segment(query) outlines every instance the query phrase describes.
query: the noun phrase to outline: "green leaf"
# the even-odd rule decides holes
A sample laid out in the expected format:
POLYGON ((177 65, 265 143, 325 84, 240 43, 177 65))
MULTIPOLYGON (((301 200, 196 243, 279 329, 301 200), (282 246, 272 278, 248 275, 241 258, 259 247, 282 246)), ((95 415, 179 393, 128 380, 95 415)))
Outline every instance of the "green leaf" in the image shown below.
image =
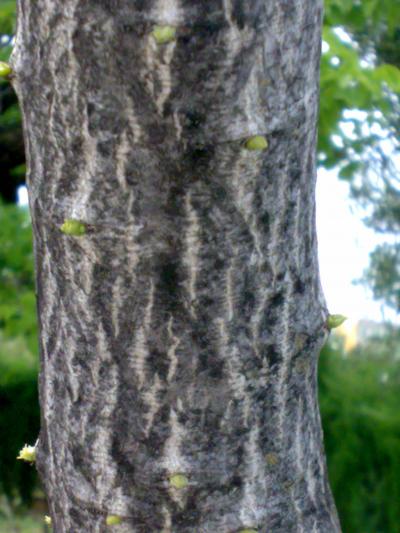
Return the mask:
POLYGON ((347 180, 351 180, 355 175, 360 168, 362 163, 358 162, 350 162, 340 169, 339 173, 339 177, 342 179, 347 180))
POLYGON ((378 81, 387 84, 388 87, 395 92, 400 92, 400 69, 395 66, 387 64, 385 64, 376 68, 373 74, 374 78, 378 81))

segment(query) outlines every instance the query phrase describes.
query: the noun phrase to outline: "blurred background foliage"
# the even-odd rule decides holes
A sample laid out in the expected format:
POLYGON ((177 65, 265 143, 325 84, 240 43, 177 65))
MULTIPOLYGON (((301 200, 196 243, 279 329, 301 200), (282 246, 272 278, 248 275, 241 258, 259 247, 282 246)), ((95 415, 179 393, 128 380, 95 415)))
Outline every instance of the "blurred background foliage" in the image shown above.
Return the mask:
MULTIPOLYGON (((337 170, 340 178, 349 182, 352 195, 368 212, 366 223, 380 233, 397 234, 400 227, 399 169, 395 167, 395 157, 399 155, 400 123, 400 7, 398 0, 326 0, 321 67, 321 96, 318 152, 320 167, 337 170)), ((320 362, 320 399, 330 477, 344 533, 400 533, 400 332, 388 326, 384 335, 370 339, 347 353, 340 342, 331 342, 322 350, 320 362)), ((26 443, 34 444, 39 430, 37 387, 38 357, 31 227, 27 208, 17 205, 18 189, 25 181, 25 165, 21 119, 15 95, 7 82, 0 82, 0 419, 0 532, 43 531, 43 525, 17 513, 23 508, 32 507, 37 483, 34 469, 15 460, 18 450, 26 443)), ((363 280, 370 286, 376 297, 398 311, 400 307, 400 245, 387 243, 376 248, 363 280)), ((11 52, 15 20, 15 0, 0 0, 0 60, 7 60, 11 52)))
POLYGON ((398 332, 388 330, 386 335, 371 340, 348 353, 338 346, 326 345, 321 353, 319 374, 320 384, 320 404, 330 480, 344 533, 398 533, 400 529, 400 415, 399 407, 400 387, 400 338, 398 332))

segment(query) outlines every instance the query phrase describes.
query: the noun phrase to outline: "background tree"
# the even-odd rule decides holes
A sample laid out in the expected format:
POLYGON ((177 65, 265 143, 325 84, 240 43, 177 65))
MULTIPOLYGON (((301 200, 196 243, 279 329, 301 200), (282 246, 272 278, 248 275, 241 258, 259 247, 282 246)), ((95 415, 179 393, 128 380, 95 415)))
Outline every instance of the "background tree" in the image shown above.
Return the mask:
POLYGON ((324 426, 324 438, 328 457, 329 475, 344 532, 389 533, 397 531, 400 517, 398 502, 400 497, 400 467, 399 463, 400 435, 400 419, 398 409, 398 400, 400 389, 399 356, 399 331, 390 329, 384 337, 372 338, 347 354, 340 346, 325 345, 320 360, 320 403, 324 426))
POLYGON ((316 392, 317 355, 327 335, 327 315, 318 279, 314 198, 320 40, 322 4, 310 0, 288 4, 277 1, 182 3, 177 11, 166 5, 128 1, 67 4, 61 0, 44 5, 24 0, 19 3, 19 28, 13 53, 14 80, 23 113, 29 169, 28 180, 34 234, 41 341, 40 393, 42 413, 37 462, 47 493, 56 531, 103 530, 109 516, 118 516, 128 530, 222 531, 336 531, 340 529, 327 481, 316 392))
POLYGON ((25 504, 30 502, 35 479, 34 470, 28 468, 15 460, 17 450, 21 447, 21 443, 29 442, 39 429, 37 387, 38 360, 37 355, 37 331, 33 274, 32 233, 28 213, 13 205, 6 206, 0 205, 0 383, 0 492, 5 493, 12 503, 16 495, 20 496, 25 504))
MULTIPOLYGON (((324 40, 329 49, 325 48, 322 64, 320 138, 320 162, 326 168, 339 168, 339 177, 350 181, 352 195, 367 211, 366 223, 376 231, 393 235, 399 234, 400 226, 400 191, 399 187, 400 123, 400 10, 397 2, 368 0, 356 4, 342 0, 327 0, 326 5, 324 40)), ((398 245, 386 243, 377 247, 371 256, 370 266, 365 273, 364 281, 372 288, 374 296, 396 310, 400 310, 400 257, 398 245)))
MULTIPOLYGON (((0 197, 7 202, 16 202, 17 198, 17 188, 25 182, 25 158, 20 113, 17 102, 16 96, 9 83, 0 79, 0 167, 1 171, 0 182, 0 197)), ((14 30, 15 8, 16 3, 15 0, 2 0, 0 7, 0 61, 7 61, 11 52, 12 44, 12 38, 14 30)))

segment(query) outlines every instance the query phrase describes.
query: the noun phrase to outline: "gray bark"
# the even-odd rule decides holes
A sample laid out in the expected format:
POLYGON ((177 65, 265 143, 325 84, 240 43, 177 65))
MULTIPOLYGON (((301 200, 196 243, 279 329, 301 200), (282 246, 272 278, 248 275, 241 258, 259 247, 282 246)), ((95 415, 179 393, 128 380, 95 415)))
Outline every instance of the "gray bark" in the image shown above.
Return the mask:
POLYGON ((341 531, 327 480, 317 396, 317 358, 327 335, 327 313, 318 275, 314 193, 321 15, 321 2, 317 0, 18 0, 18 33, 12 63, 24 119, 30 203, 34 231, 41 352, 40 395, 42 418, 37 464, 46 490, 55 532, 103 532, 108 514, 122 517, 116 532, 229 533, 251 528, 263 533, 329 533, 341 531), (176 26, 175 40, 159 45, 150 34, 155 24, 176 26), (66 219, 81 220, 88 228, 84 236, 65 235, 59 228, 66 219), (243 143, 254 134, 267 136, 268 150, 248 151, 243 143), (177 473, 186 475, 188 485, 179 489, 171 485, 170 476, 177 473))

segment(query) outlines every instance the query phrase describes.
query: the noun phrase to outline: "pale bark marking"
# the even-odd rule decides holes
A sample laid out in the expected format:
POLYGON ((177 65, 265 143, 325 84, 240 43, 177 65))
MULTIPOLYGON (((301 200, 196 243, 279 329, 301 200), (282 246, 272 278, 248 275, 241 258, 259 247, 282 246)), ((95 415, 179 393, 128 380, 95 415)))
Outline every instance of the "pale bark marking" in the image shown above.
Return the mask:
POLYGON ((171 64, 173 57, 176 45, 176 39, 164 46, 165 50, 163 50, 163 61, 158 64, 158 79, 161 85, 161 92, 156 101, 156 104, 160 115, 163 115, 164 106, 170 95, 172 90, 172 81, 171 64))
POLYGON ((172 520, 171 513, 167 506, 166 505, 162 505, 162 513, 165 519, 164 526, 161 533, 171 533, 172 529, 172 520))
MULTIPOLYGON (((292 500, 294 505, 295 511, 298 517, 298 521, 299 533, 308 533, 305 528, 303 513, 294 493, 296 487, 296 483, 301 476, 303 471, 303 465, 304 458, 301 428, 302 428, 302 409, 303 403, 302 398, 299 398, 297 409, 297 416, 295 430, 295 446, 294 444, 295 451, 296 465, 297 469, 293 487, 291 487, 290 491, 292 500)), ((307 485, 307 491, 309 495, 309 493, 307 485)), ((310 494, 310 500, 312 497, 310 494)))
POLYGON ((241 32, 235 23, 232 18, 232 11, 233 7, 232 4, 232 0, 223 0, 223 4, 224 8, 225 16, 229 26, 229 31, 227 36, 227 40, 226 47, 230 52, 230 56, 233 58, 236 54, 240 50, 242 45, 241 40, 241 32))
MULTIPOLYGON (((242 150, 243 156, 235 161, 232 171, 232 192, 235 194, 234 199, 236 207, 241 214, 252 237, 254 242, 254 250, 251 255, 249 262, 250 265, 261 265, 263 258, 263 252, 261 246, 261 238, 257 218, 254 213, 254 181, 261 171, 263 160, 259 154, 242 150)), ((252 326, 252 345, 255 352, 260 359, 261 356, 258 349, 257 341, 259 324, 263 314, 267 293, 266 287, 264 288, 255 313, 251 318, 252 326)), ((259 297, 259 291, 257 291, 257 300, 259 297)))
MULTIPOLYGON (((140 125, 138 118, 135 114, 131 98, 125 97, 124 103, 125 111, 125 115, 128 121, 129 126, 133 136, 133 144, 139 143, 142 138, 143 131, 140 125)), ((132 144, 129 144, 131 153, 132 151, 132 144)), ((132 195, 133 193, 132 189, 131 191, 132 195)))
POLYGON ((153 278, 150 283, 148 302, 144 314, 142 326, 138 330, 133 349, 133 353, 132 366, 134 367, 138 381, 138 388, 142 389, 146 379, 146 360, 148 356, 148 351, 147 340, 149 336, 154 301, 155 287, 153 278))
MULTIPOLYGON (((154 38, 149 33, 146 49, 146 59, 148 70, 151 76, 148 77, 147 85, 153 97, 155 97, 156 106, 160 115, 163 115, 164 106, 170 95, 172 90, 172 80, 171 65, 176 45, 176 40, 171 41, 170 43, 159 45, 155 42, 154 38), (156 80, 161 86, 161 93, 156 97, 155 92, 155 84, 156 80)), ((159 0, 153 8, 157 18, 161 24, 166 24, 177 25, 179 16, 179 3, 175 0, 159 0)))
MULTIPOLYGON (((182 473, 186 474, 190 482, 190 466, 184 457, 181 453, 181 448, 185 442, 185 428, 179 423, 177 414, 175 409, 171 407, 170 412, 170 433, 168 438, 165 443, 163 453, 162 464, 167 469, 170 474, 177 473, 182 473)), ((183 492, 170 487, 169 489, 171 496, 177 503, 181 504, 183 503, 182 494, 183 492)), ((179 398, 176 406, 179 408, 179 398)))
MULTIPOLYGON (((101 412, 102 424, 98 425, 96 437, 93 442, 92 453, 96 455, 96 466, 97 473, 95 480, 96 492, 100 506, 106 509, 110 507, 110 503, 113 499, 110 493, 111 488, 115 485, 114 481, 117 476, 117 466, 110 453, 112 446, 113 437, 112 424, 112 416, 117 403, 119 383, 119 374, 117 365, 111 365, 108 371, 107 381, 108 383, 107 395, 103 395, 103 403, 101 412)), ((106 348, 101 340, 102 347, 106 348)))
POLYGON ((89 128, 89 120, 87 115, 85 115, 84 126, 84 150, 86 167, 85 176, 80 179, 80 185, 71 199, 72 208, 70 218, 85 221, 90 221, 91 203, 91 195, 93 191, 94 179, 84 179, 84 177, 92 178, 96 176, 97 168, 97 147, 96 140, 90 135, 89 128))
POLYGON ((234 303, 233 284, 232 275, 235 270, 235 266, 234 265, 235 261, 235 257, 233 257, 227 270, 226 275, 226 296, 227 318, 228 322, 232 320, 234 315, 234 303))
POLYGON ((177 111, 175 111, 173 115, 174 124, 176 129, 176 137, 178 141, 180 141, 182 136, 183 129, 179 118, 179 112, 177 111))
POLYGON ((265 134, 265 124, 260 122, 260 108, 263 100, 261 92, 262 88, 260 81, 263 77, 262 64, 263 66, 263 56, 264 52, 262 46, 256 46, 254 50, 253 66, 243 92, 242 95, 243 100, 244 114, 248 120, 248 128, 252 135, 261 134, 265 134))
POLYGON ((266 494, 267 488, 265 470, 265 461, 260 457, 259 438, 259 427, 255 423, 248 434, 245 446, 246 452, 246 464, 244 478, 244 489, 240 509, 240 519, 243 524, 247 526, 255 529, 265 521, 265 502, 258 496, 261 494, 266 494))
POLYGON ((119 324, 119 316, 120 308, 118 304, 119 303, 123 302, 124 288, 124 280, 123 276, 117 276, 114 284, 112 288, 112 295, 111 318, 112 322, 114 331, 114 336, 117 337, 120 331, 119 324))
POLYGON ((145 84, 151 96, 154 98, 155 87, 154 78, 154 73, 156 65, 156 60, 155 55, 157 52, 157 45, 150 33, 147 37, 147 44, 145 47, 145 63, 146 67, 141 77, 145 80, 145 84))
POLYGON ((121 136, 116 153, 116 176, 121 187, 125 191, 129 192, 129 196, 132 197, 132 192, 128 186, 126 179, 125 167, 127 160, 127 156, 132 152, 132 148, 129 142, 126 130, 124 130, 121 136))
POLYGON ((219 331, 219 351, 222 355, 228 369, 229 382, 234 398, 243 401, 243 422, 245 426, 249 425, 250 412, 251 408, 249 396, 246 393, 246 379, 241 370, 241 358, 238 352, 237 346, 229 346, 229 337, 226 328, 226 322, 221 318, 215 320, 215 322, 219 331))
MULTIPOLYGON (((284 424, 286 420, 286 405, 289 385, 288 376, 289 366, 291 363, 291 358, 292 350, 290 342, 290 299, 286 298, 283 305, 282 316, 280 322, 282 325, 283 329, 280 341, 282 357, 282 361, 279 369, 276 390, 277 402, 279 406, 278 413, 278 419, 277 428, 279 437, 282 447, 284 447, 286 435, 284 424)), ((285 272, 285 280, 288 284, 287 274, 285 272)))
POLYGON ((173 333, 172 327, 173 323, 173 317, 171 316, 168 322, 168 331, 169 337, 172 341, 172 343, 168 349, 167 356, 170 361, 170 365, 168 370, 167 381, 170 382, 175 374, 177 366, 179 361, 176 355, 176 349, 180 343, 180 338, 176 337, 173 333))
POLYGON ((158 0, 154 6, 152 11, 150 17, 155 20, 161 25, 167 25, 176 26, 183 21, 183 11, 179 5, 179 0, 158 0))
POLYGON ((183 260, 187 267, 189 275, 188 283, 189 303, 190 314, 196 319, 197 318, 195 309, 196 295, 196 286, 197 272, 199 269, 198 253, 200 252, 201 244, 199 237, 200 226, 197 214, 191 202, 191 193, 190 191, 186 194, 184 202, 187 224, 185 224, 185 250, 183 260))
MULTIPOLYGON (((301 219, 301 194, 297 194, 296 204, 295 227, 294 231, 297 236, 298 234, 299 242, 301 242, 301 227, 300 223, 301 219)), ((296 249, 296 266, 298 271, 300 272, 301 270, 301 246, 297 246, 296 249)))
POLYGON ((153 426, 154 417, 158 410, 160 406, 159 402, 157 400, 157 396, 160 391, 163 390, 163 385, 156 373, 154 380, 153 380, 149 389, 143 392, 143 398, 146 404, 148 410, 144 416, 146 420, 146 426, 144 429, 146 436, 148 437, 153 426))

